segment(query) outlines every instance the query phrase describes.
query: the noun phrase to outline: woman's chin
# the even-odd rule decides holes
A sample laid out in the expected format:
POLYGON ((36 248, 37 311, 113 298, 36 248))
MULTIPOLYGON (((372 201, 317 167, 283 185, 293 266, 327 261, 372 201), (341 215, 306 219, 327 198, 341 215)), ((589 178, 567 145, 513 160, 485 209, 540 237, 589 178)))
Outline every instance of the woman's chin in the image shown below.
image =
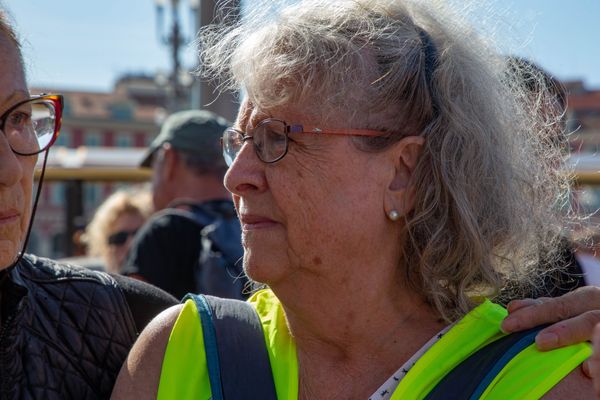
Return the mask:
POLYGON ((277 263, 274 257, 267 257, 267 259, 254 256, 246 252, 244 256, 244 271, 249 278, 253 281, 269 285, 283 277, 285 273, 285 263, 277 263))
POLYGON ((0 240, 0 270, 3 270, 11 266, 14 262, 18 255, 19 250, 15 244, 15 242, 10 240, 0 240))

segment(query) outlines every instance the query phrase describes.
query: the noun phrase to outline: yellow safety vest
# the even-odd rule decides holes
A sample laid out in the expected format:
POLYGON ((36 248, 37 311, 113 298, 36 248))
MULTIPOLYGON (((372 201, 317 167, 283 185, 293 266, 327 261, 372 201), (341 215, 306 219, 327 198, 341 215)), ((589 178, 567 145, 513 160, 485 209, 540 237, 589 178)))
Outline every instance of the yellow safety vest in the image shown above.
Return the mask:
MULTIPOLYGON (((504 308, 486 300, 457 323, 416 362, 393 393, 392 400, 412 400, 423 399, 447 373, 474 352, 505 335, 500 330, 500 323, 507 314, 504 308)), ((164 356, 157 399, 211 399, 211 392, 205 354, 201 322, 194 301, 187 300, 172 330, 164 356)), ((539 352, 533 344, 515 356, 498 374, 480 398, 487 400, 498 400, 517 399, 521 400, 538 399, 592 354, 590 344, 583 343, 547 352, 539 352)), ((261 321, 270 360, 278 400, 298 400, 298 364, 295 344, 290 335, 281 304, 271 290, 262 290, 253 295, 248 301, 255 307, 261 321)))

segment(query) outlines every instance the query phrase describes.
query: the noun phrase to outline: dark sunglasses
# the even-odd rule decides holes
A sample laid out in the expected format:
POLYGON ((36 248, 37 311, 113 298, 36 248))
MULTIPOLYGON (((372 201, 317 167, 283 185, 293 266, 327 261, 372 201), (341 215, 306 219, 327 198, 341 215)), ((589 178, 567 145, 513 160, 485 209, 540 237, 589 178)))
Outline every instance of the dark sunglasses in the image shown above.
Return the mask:
POLYGON ((137 230, 133 230, 131 231, 120 231, 110 235, 107 240, 107 241, 109 245, 120 246, 124 245, 127 241, 130 236, 134 236, 137 232, 137 230))

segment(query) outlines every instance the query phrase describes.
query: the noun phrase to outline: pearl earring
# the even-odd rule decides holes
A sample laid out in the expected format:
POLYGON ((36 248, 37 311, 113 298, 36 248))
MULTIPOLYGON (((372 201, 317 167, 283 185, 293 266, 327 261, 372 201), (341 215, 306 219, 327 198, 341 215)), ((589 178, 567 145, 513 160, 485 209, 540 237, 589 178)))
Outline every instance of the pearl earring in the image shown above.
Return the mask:
POLYGON ((392 210, 388 213, 388 217, 391 221, 395 221, 399 220, 400 216, 400 213, 396 210, 392 210))

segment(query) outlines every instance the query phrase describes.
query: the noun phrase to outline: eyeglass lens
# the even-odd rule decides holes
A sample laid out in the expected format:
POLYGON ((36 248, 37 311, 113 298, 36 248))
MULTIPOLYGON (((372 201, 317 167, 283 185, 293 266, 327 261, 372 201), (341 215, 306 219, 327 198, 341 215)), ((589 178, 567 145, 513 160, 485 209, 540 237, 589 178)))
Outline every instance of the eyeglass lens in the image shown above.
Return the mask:
POLYGON ((253 142, 253 146, 257 155, 261 161, 268 163, 276 161, 282 158, 287 153, 287 143, 286 126, 283 121, 275 120, 265 120, 260 123, 251 131, 249 136, 245 137, 241 132, 233 129, 226 130, 223 136, 223 152, 227 165, 231 165, 239 152, 246 138, 251 138, 253 142))
POLYGON ((45 99, 35 99, 24 103, 9 111, 4 117, 4 123, 3 130, 9 144, 14 151, 21 154, 34 154, 45 149, 51 142, 54 136, 56 123, 56 112, 54 104, 51 100, 45 99))

